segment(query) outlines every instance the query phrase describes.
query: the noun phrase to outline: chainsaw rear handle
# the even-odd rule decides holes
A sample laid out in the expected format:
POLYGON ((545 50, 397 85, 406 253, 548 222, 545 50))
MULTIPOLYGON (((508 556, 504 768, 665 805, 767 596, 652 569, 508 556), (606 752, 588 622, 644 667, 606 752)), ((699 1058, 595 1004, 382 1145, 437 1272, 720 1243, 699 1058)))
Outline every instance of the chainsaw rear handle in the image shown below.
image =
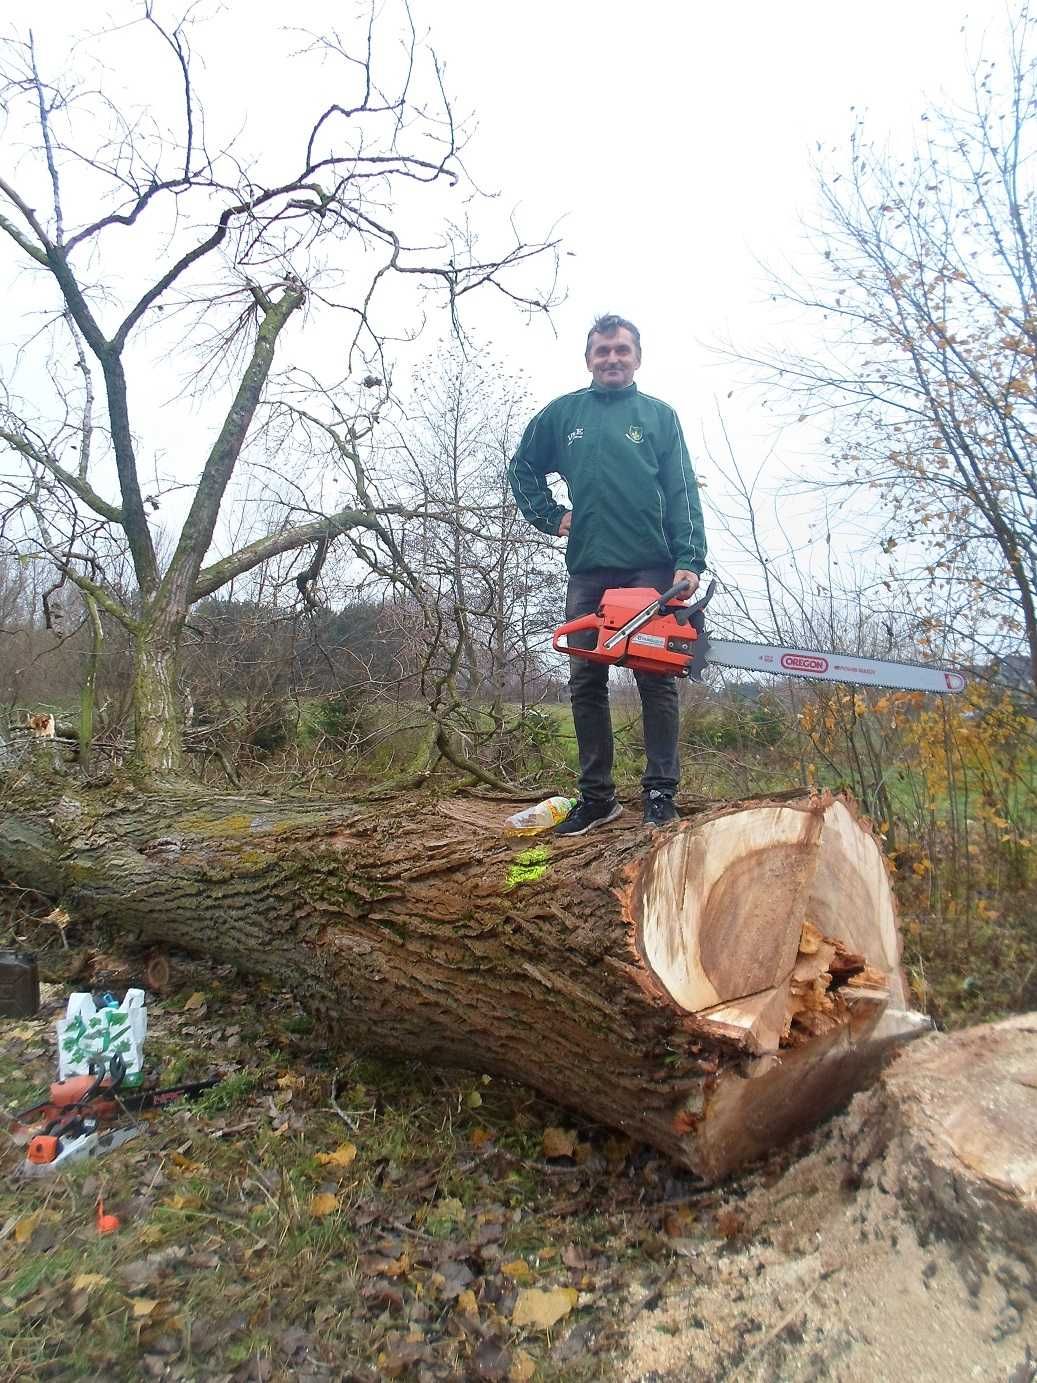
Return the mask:
MULTIPOLYGON (((665 606, 670 600, 679 599, 685 594, 690 583, 685 579, 676 583, 668 590, 659 595, 659 614, 667 613, 665 606)), ((693 604, 684 607, 689 615, 704 609, 710 602, 716 590, 716 580, 712 579, 709 584, 704 595, 693 604)))
POLYGON ((600 623, 599 616, 594 612, 565 622, 555 630, 552 640, 552 647, 555 651, 562 652, 568 651, 559 643, 562 637, 585 630, 598 629, 600 623))

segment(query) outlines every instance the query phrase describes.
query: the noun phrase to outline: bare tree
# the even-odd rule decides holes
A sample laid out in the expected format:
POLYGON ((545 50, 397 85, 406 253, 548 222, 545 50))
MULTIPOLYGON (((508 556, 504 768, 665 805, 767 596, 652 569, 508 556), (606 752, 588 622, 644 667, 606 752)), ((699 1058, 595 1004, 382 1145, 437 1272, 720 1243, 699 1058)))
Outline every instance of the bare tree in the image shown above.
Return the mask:
POLYGON ((424 620, 423 691, 430 706, 451 706, 448 719, 464 721, 461 731, 474 747, 488 746, 503 772, 509 752, 509 700, 524 708, 543 663, 545 635, 553 622, 550 601, 564 575, 559 552, 522 522, 507 482, 507 466, 530 410, 521 378, 510 375, 493 359, 456 349, 424 372, 400 431, 395 470, 404 462, 410 503, 428 516, 425 522, 408 526, 405 549, 413 566, 422 571, 433 602, 435 628, 424 620))
POLYGON ((1037 61, 1029 53, 1034 21, 1025 6, 1009 31, 1006 64, 984 61, 974 69, 970 109, 923 116, 925 135, 912 157, 898 160, 867 140, 861 123, 854 129, 848 169, 820 177, 825 218, 819 236, 826 267, 818 277, 778 285, 777 296, 807 309, 821 325, 825 352, 806 356, 784 352, 752 357, 800 414, 822 417, 844 478, 881 502, 887 527, 881 550, 925 553, 919 567, 901 567, 900 593, 914 592, 916 606, 931 607, 948 588, 953 594, 946 625, 985 656, 1026 648, 1032 686, 1037 687, 1037 381, 1037 211, 1032 166, 1037 121, 1037 61))
POLYGON ((23 153, 0 178, 0 231, 29 280, 34 311, 20 343, 21 384, 9 379, 0 398, 0 442, 20 465, 8 482, 5 534, 23 552, 31 547, 128 632, 134 647, 135 762, 145 775, 177 774, 183 762, 175 680, 182 632, 189 607, 268 560, 363 529, 391 560, 397 545, 363 483, 362 446, 376 424, 387 393, 386 329, 375 315, 389 281, 438 293, 456 328, 465 295, 491 287, 533 311, 549 307, 551 290, 529 285, 524 271, 541 260, 552 266, 554 246, 514 240, 500 251, 482 255, 470 227, 444 223, 432 234, 420 200, 441 186, 461 181, 460 143, 435 54, 419 42, 405 4, 348 35, 317 38, 298 55, 299 63, 338 65, 336 99, 313 113, 289 171, 263 171, 234 146, 209 148, 188 23, 164 23, 151 0, 142 0, 133 23, 76 48, 80 67, 109 40, 133 41, 150 89, 147 102, 117 104, 85 78, 48 79, 31 35, 5 44, 0 81, 9 150, 23 153), (213 553, 233 477, 251 442, 271 436, 257 424, 286 391, 297 405, 308 380, 321 398, 332 398, 355 483, 330 505, 287 434, 280 454, 260 457, 276 470, 282 517, 270 531, 220 556, 213 553), (140 459, 150 419, 139 380, 167 358, 192 360, 193 384, 183 402, 222 409, 198 466, 179 460, 170 481, 150 481, 140 459), (344 336, 328 383, 301 364, 302 341, 325 321, 344 336), (103 551, 116 536, 129 550, 136 584, 131 599, 121 598, 106 580, 103 551), (187 505, 168 561, 161 560, 156 513, 187 505), (178 93, 178 113, 162 107, 156 61, 171 63, 178 93), (402 224, 410 216, 422 227, 412 242, 402 224), (31 348, 42 341, 49 353, 43 364, 31 348))

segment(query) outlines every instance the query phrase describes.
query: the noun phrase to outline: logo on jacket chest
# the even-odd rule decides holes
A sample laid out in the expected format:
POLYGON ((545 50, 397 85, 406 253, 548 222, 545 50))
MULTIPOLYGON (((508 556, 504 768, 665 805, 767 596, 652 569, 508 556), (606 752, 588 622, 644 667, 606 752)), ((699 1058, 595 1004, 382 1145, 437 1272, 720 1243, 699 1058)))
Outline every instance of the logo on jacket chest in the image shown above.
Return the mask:
POLYGON ((632 424, 628 429, 625 435, 631 441, 636 444, 640 444, 643 440, 643 429, 638 425, 632 424))
POLYGON ((583 439, 584 434, 584 430, 582 427, 578 427, 569 433, 566 439, 566 444, 569 448, 575 441, 583 439))

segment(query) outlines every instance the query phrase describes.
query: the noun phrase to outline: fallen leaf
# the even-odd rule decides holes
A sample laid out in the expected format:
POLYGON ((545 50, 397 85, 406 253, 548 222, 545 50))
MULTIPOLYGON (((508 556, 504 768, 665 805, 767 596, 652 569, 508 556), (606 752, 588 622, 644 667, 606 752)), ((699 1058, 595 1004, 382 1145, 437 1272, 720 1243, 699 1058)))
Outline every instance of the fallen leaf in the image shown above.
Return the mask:
POLYGON ((723 1205, 716 1213, 714 1217, 714 1225, 718 1235, 730 1241, 744 1236, 748 1227, 748 1216, 739 1209, 723 1205))
POLYGON ((186 1173, 198 1173, 205 1170, 202 1164, 189 1158, 178 1152, 175 1151, 170 1154, 170 1159, 173 1165, 180 1170, 186 1173))
POLYGON ((204 1008, 206 1000, 204 994, 200 991, 196 991, 188 998, 183 1007, 183 1011, 196 1011, 204 1008))
POLYGON ((528 1353, 522 1350, 518 1350, 513 1354, 508 1376, 509 1383, 528 1383, 534 1376, 536 1369, 535 1361, 528 1353))
POLYGON ((461 1313, 468 1315, 478 1316, 478 1303, 474 1292, 470 1289, 464 1289, 458 1296, 456 1300, 457 1308, 461 1313))
POLYGON ((513 1279, 523 1279, 531 1276, 531 1270, 526 1260, 519 1258, 502 1265, 500 1271, 513 1279))
POLYGON ((386 1309, 394 1311, 402 1311, 404 1304, 404 1296, 399 1288, 384 1278, 376 1278, 361 1288, 361 1297, 379 1312, 386 1309))
POLYGON ((189 1195, 177 1194, 167 1198, 162 1204, 175 1210, 198 1209, 202 1205, 201 1197, 197 1195, 189 1195))
POLYGON ((431 1209, 430 1218, 438 1221, 459 1222, 465 1220, 466 1212, 462 1203, 457 1198, 446 1198, 436 1202, 431 1209))
POLYGON ((578 1141, 575 1132, 557 1127, 549 1127, 544 1130, 542 1142, 545 1157, 554 1158, 569 1156, 573 1155, 578 1141))
POLYGON ((512 1323, 515 1327, 529 1325, 542 1329, 549 1329, 572 1310, 578 1299, 578 1292, 572 1288, 558 1288, 550 1290, 528 1288, 519 1290, 512 1315, 512 1323))
POLYGON ((97 1287, 107 1283, 111 1280, 101 1273, 80 1273, 75 1278, 72 1285, 74 1290, 90 1291, 97 1287))
POLYGON ((694 1211, 686 1207, 668 1211, 663 1217, 663 1226, 665 1234, 671 1238, 687 1238, 689 1227, 694 1224, 696 1216, 694 1211))
POLYGON ((348 1141, 343 1143, 331 1153, 317 1153, 316 1160, 322 1164, 346 1168, 355 1160, 358 1151, 356 1145, 348 1141))
POLYGON ((505 1383, 511 1363, 511 1353, 499 1340, 492 1337, 482 1341, 470 1359, 467 1375, 474 1379, 483 1380, 487 1383, 505 1383))
POLYGON ((414 1341, 405 1340, 393 1344, 391 1348, 378 1354, 376 1361, 381 1374, 390 1378, 396 1377, 412 1366, 427 1359, 428 1353, 426 1345, 414 1341))
POLYGON ((456 1300, 464 1290, 470 1287, 474 1280, 474 1274, 464 1263, 458 1262, 445 1264, 442 1275, 443 1281, 438 1290, 445 1300, 456 1300))
POLYGON ((132 1313, 135 1318, 144 1318, 152 1315, 155 1311, 159 1304, 159 1300, 140 1297, 132 1300, 132 1313))
POLYGON ((324 1217, 337 1211, 339 1207, 338 1197, 333 1193, 327 1192, 314 1195, 311 1199, 309 1205, 310 1214, 316 1218, 324 1217))
POLYGON ((478 1127, 471 1131, 469 1135, 469 1140, 472 1146, 477 1150, 482 1148, 493 1141, 494 1137, 492 1132, 484 1128, 478 1127))
POLYGON ((411 1263, 410 1256, 405 1252, 397 1258, 390 1258, 377 1253, 370 1253, 361 1255, 358 1266, 363 1273, 371 1276, 380 1275, 392 1278, 401 1276, 410 1270, 411 1263))
POLYGON ((16 1221, 13 1231, 13 1235, 16 1243, 22 1245, 26 1244, 31 1240, 33 1233, 39 1222, 40 1216, 38 1211, 29 1215, 23 1216, 16 1221))

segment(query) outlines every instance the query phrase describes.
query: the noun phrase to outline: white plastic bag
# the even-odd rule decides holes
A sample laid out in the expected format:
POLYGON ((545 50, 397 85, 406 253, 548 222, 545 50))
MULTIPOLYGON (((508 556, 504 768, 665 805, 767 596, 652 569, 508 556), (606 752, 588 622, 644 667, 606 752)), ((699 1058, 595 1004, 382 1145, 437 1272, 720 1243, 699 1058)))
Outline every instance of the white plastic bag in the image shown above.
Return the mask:
POLYGON ((65 1017, 57 1022, 59 1079, 88 1074, 91 1061, 107 1065, 113 1055, 118 1054, 125 1061, 127 1083, 134 1084, 139 1080, 143 1069, 143 1049, 147 1028, 144 990, 130 988, 119 1006, 97 1008, 91 993, 77 993, 70 996, 65 1017))

